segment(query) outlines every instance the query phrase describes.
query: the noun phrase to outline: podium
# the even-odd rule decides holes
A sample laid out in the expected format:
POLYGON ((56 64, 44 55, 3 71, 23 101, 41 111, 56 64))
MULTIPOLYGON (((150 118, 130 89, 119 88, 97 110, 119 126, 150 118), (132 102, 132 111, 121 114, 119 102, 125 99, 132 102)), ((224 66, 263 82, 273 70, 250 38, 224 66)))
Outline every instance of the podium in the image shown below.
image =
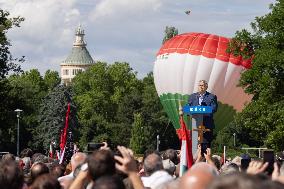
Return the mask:
MULTIPOLYGON (((212 112, 212 107, 210 106, 192 106, 186 105, 184 106, 183 107, 183 112, 188 115, 190 116, 192 129, 192 150, 193 155, 197 152, 198 146, 198 134, 200 130, 199 126, 203 126, 203 116, 206 114, 211 114, 212 112), (199 131, 197 132, 193 132, 194 130, 199 131)), ((200 131, 203 132, 205 131, 200 131)), ((203 142, 202 140, 201 142, 203 142)))

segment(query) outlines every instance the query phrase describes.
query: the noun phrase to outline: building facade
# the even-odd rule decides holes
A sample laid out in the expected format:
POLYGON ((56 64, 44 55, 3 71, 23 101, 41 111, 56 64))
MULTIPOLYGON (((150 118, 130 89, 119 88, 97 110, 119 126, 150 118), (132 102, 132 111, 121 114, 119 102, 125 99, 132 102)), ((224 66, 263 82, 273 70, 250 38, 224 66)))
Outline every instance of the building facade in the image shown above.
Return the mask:
POLYGON ((60 64, 61 68, 61 79, 64 85, 69 85, 74 77, 80 72, 84 71, 89 68, 89 67, 95 63, 88 51, 86 47, 87 44, 84 40, 84 30, 81 29, 81 26, 79 26, 76 31, 75 34, 75 40, 73 44, 72 50, 68 57, 60 64))

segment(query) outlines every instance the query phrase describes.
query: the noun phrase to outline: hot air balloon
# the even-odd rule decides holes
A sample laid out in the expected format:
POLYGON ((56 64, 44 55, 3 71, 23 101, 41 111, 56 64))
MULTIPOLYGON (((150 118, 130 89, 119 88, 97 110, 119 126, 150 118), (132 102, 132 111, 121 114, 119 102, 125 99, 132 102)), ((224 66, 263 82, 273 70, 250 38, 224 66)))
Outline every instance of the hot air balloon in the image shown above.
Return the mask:
MULTIPOLYGON (((186 106, 190 94, 197 91, 197 85, 199 80, 207 80, 208 84, 208 91, 217 95, 219 107, 217 112, 214 114, 215 124, 215 131, 219 130, 228 124, 232 120, 235 113, 242 110, 246 102, 250 101, 252 97, 243 92, 242 88, 237 86, 240 78, 240 74, 245 70, 251 68, 251 59, 245 60, 240 56, 236 57, 226 52, 230 39, 225 37, 210 34, 198 33, 186 33, 175 36, 164 43, 158 52, 153 69, 155 86, 162 104, 166 112, 176 129, 180 128, 178 112, 179 106, 179 101, 186 106)), ((187 122, 189 127, 191 123, 187 122)))

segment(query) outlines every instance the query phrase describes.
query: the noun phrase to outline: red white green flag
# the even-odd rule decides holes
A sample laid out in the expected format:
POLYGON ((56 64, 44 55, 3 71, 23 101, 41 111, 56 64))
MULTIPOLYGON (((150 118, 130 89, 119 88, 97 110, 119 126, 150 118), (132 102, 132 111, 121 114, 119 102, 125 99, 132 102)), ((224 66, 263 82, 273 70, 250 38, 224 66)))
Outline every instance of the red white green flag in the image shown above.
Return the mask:
POLYGON ((193 164, 192 146, 192 142, 191 131, 187 129, 186 125, 183 119, 183 116, 180 116, 180 129, 177 129, 177 131, 179 138, 181 141, 181 148, 180 167, 180 171, 179 176, 182 176, 193 164))

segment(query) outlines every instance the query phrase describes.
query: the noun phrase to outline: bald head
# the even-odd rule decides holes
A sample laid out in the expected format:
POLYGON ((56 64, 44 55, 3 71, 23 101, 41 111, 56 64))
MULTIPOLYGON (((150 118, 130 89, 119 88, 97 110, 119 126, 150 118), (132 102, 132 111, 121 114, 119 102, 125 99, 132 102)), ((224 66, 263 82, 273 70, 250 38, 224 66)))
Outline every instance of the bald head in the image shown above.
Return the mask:
POLYGON ((159 170, 162 170, 163 169, 163 165, 162 158, 158 155, 154 153, 153 153, 149 155, 148 155, 144 161, 144 170, 146 175, 148 176, 155 172, 159 170))
POLYGON ((71 161, 72 171, 74 171, 78 165, 82 164, 86 162, 87 155, 85 153, 79 152, 77 153, 72 156, 71 161))
POLYGON ((40 162, 33 164, 33 165, 31 169, 31 177, 33 181, 38 177, 41 175, 49 173, 49 169, 48 169, 47 165, 41 162, 40 162))
POLYGON ((213 180, 218 174, 217 170, 212 166, 204 162, 200 162, 193 165, 189 171, 184 175, 182 176, 180 186, 181 189, 188 189, 186 188, 195 189, 205 189, 213 180))

